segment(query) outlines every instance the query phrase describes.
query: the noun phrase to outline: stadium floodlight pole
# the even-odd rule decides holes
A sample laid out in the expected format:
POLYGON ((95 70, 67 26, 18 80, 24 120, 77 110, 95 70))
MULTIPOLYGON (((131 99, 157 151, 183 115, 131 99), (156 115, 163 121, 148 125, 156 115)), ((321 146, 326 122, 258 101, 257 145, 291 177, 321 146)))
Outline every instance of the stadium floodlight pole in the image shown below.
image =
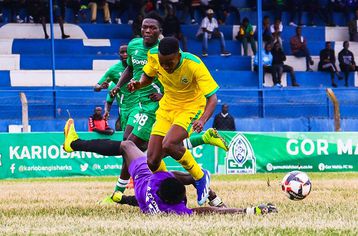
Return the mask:
POLYGON ((258 65, 259 83, 259 88, 262 89, 263 85, 263 75, 262 56, 262 38, 263 40, 262 33, 262 0, 257 0, 257 19, 258 19, 257 23, 258 31, 257 29, 258 35, 258 51, 257 49, 258 57, 258 65))
POLYGON ((56 90, 55 92, 56 87, 55 70, 55 51, 54 38, 53 23, 54 25, 53 16, 53 0, 49 0, 50 22, 50 28, 51 40, 52 66, 52 83, 53 95, 54 113, 54 118, 56 118, 56 106, 57 108, 56 99, 56 90))

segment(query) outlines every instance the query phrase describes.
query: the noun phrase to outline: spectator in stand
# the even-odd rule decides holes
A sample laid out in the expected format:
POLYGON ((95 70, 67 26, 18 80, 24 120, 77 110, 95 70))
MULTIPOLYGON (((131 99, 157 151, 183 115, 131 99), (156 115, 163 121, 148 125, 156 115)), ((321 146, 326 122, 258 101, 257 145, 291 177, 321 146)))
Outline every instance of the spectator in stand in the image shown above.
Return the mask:
POLYGON ((344 74, 345 82, 345 86, 348 87, 348 81, 349 73, 354 71, 358 71, 358 69, 356 66, 356 65, 353 53, 349 50, 348 51, 349 46, 349 42, 347 41, 346 40, 343 44, 343 49, 339 52, 338 56, 339 64, 341 70, 344 74))
MULTIPOLYGON (((49 8, 49 4, 47 0, 27 0, 27 10, 30 16, 32 16, 35 23, 41 23, 43 27, 43 30, 45 35, 45 39, 49 39, 49 35, 47 33, 46 24, 49 20, 50 19, 49 8)), ((61 30, 61 34, 62 39, 65 39, 70 37, 71 36, 65 34, 64 31, 64 20, 61 15, 61 7, 64 7, 64 0, 54 0, 53 4, 53 14, 54 18, 56 18, 61 30)))
POLYGON ((228 113, 229 109, 229 108, 227 104, 223 104, 221 113, 217 114, 214 118, 213 126, 211 126, 217 130, 234 131, 236 131, 235 123, 235 119, 228 113))
MULTIPOLYGON (((79 23, 79 17, 81 14, 81 17, 84 21, 86 18, 86 16, 82 10, 87 9, 87 4, 88 3, 82 0, 66 0, 65 5, 66 3, 66 7, 72 9, 72 10, 74 17, 74 21, 75 23, 79 23), (85 3, 86 5, 84 5, 85 3)), ((64 14, 63 17, 64 18, 65 18, 64 14)))
POLYGON ((104 23, 111 23, 110 13, 109 6, 108 2, 105 0, 89 0, 88 8, 89 7, 91 11, 91 23, 96 23, 97 17, 97 9, 103 9, 104 17, 104 23))
POLYGON ((219 31, 218 24, 217 20, 213 17, 214 13, 212 9, 208 9, 207 12, 207 17, 206 17, 202 20, 201 25, 196 35, 199 39, 202 38, 202 56, 204 57, 208 56, 208 40, 214 38, 220 38, 221 52, 220 56, 230 56, 231 54, 230 52, 226 51, 226 48, 225 41, 223 33, 219 31))
POLYGON ((103 117, 102 112, 102 108, 100 107, 96 107, 94 111, 94 114, 89 117, 89 121, 88 125, 89 127, 89 131, 92 132, 94 131, 101 134, 111 135, 115 132, 114 131, 113 129, 109 127, 107 120, 103 117))
POLYGON ((254 39, 254 33, 252 25, 249 22, 249 20, 246 16, 243 20, 239 30, 236 36, 236 39, 240 41, 242 43, 244 51, 244 56, 248 56, 248 42, 251 46, 251 48, 254 55, 256 55, 256 43, 254 39))
POLYGON ((168 14, 164 21, 163 28, 163 35, 166 37, 172 36, 176 38, 181 41, 182 45, 182 49, 185 51, 187 51, 187 40, 186 38, 181 31, 180 21, 179 20, 176 16, 174 10, 170 5, 168 8, 168 14))
POLYGON ((151 12, 156 10, 155 2, 152 0, 145 0, 144 4, 142 5, 141 12, 142 15, 146 15, 150 13, 151 12))
POLYGON ((291 82, 292 86, 297 87, 300 85, 296 82, 296 80, 294 72, 293 67, 284 64, 284 61, 286 61, 286 56, 283 51, 281 45, 277 42, 276 42, 273 47, 272 54, 273 58, 272 63, 273 72, 277 78, 278 83, 282 84, 281 83, 281 79, 283 72, 286 72, 290 74, 291 82))
POLYGON ((358 42, 358 29, 357 25, 358 21, 358 8, 355 12, 355 19, 351 20, 348 24, 349 38, 350 41, 353 41, 358 42))
POLYGON ((226 22, 226 20, 229 14, 234 14, 235 16, 235 20, 234 24, 240 24, 240 13, 237 7, 231 5, 231 0, 217 0, 209 2, 212 3, 214 12, 217 14, 217 19, 220 25, 221 24, 225 24, 226 22))
POLYGON ((195 19, 195 12, 196 10, 199 11, 201 16, 204 16, 203 11, 205 11, 205 9, 201 4, 201 0, 186 0, 186 3, 184 3, 192 6, 190 8, 189 6, 189 11, 191 19, 191 24, 197 24, 197 21, 195 19))
MULTIPOLYGON (((273 40, 273 38, 270 27, 270 20, 269 16, 264 16, 263 21, 263 27, 262 32, 263 36, 263 40, 265 44, 272 44, 273 40)), ((256 42, 258 39, 258 28, 257 26, 254 35, 256 42)))
POLYGON ((337 69, 335 65, 336 60, 335 53, 333 49, 331 49, 331 42, 326 42, 326 44, 325 49, 321 50, 320 53, 320 59, 318 67, 319 72, 320 71, 326 71, 330 73, 331 81, 333 87, 337 87, 337 85, 334 81, 334 77, 335 75, 337 76, 339 80, 343 79, 339 74, 337 69))
POLYGON ((282 40, 281 35, 283 30, 283 26, 280 19, 278 18, 276 18, 274 22, 275 23, 271 25, 270 29, 272 34, 273 39, 273 43, 274 45, 277 41, 279 44, 281 48, 282 46, 282 40))
POLYGON ((310 53, 307 47, 307 43, 306 39, 302 36, 302 29, 300 26, 296 28, 296 35, 292 37, 291 36, 290 43, 291 51, 293 55, 300 58, 301 57, 305 57, 306 59, 306 71, 310 71, 311 73, 312 69, 311 70, 310 65, 313 65, 314 63, 310 55, 310 53))
POLYGON ((299 25, 300 27, 302 24, 302 13, 304 4, 304 0, 287 0, 287 5, 289 9, 290 13, 290 21, 289 25, 291 26, 295 26, 299 25), (296 13, 298 17, 298 19, 297 24, 295 23, 296 13))
MULTIPOLYGON (((265 73, 271 73, 274 86, 281 87, 282 87, 275 73, 273 73, 272 63, 273 59, 272 52, 271 54, 272 46, 272 45, 268 43, 267 43, 261 53, 262 53, 262 61, 264 76, 262 77, 265 77, 265 73)), ((258 58, 258 53, 256 53, 254 60, 254 70, 257 71, 258 71, 258 63, 259 65, 258 58)))

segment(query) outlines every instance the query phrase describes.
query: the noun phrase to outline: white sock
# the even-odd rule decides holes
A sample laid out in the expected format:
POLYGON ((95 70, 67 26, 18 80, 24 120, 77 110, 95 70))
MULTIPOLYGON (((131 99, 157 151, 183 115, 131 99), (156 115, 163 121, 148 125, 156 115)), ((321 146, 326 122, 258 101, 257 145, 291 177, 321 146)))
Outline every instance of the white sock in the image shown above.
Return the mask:
POLYGON ((193 147, 191 143, 189 138, 188 138, 184 140, 183 139, 183 144, 186 149, 192 149, 193 147))

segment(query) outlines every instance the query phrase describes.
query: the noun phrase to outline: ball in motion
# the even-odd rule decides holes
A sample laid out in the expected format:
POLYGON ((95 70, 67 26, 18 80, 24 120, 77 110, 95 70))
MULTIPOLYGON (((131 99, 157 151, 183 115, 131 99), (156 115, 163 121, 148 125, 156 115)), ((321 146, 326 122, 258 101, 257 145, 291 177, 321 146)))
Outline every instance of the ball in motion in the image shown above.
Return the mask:
POLYGON ((282 190, 290 200, 301 200, 308 196, 311 191, 311 187, 312 185, 310 180, 307 174, 303 172, 299 171, 292 171, 285 175, 285 176, 282 180, 281 184, 282 190))

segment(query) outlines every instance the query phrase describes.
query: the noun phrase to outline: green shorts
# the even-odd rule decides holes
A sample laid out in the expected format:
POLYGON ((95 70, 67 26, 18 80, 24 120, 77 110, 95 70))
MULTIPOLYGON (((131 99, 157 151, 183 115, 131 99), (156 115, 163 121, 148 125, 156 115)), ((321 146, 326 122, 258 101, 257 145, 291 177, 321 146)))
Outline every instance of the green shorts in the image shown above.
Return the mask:
POLYGON ((122 109, 121 112, 121 125, 123 129, 124 130, 127 125, 134 127, 137 119, 141 111, 141 108, 139 107, 133 109, 127 110, 122 109))
POLYGON ((156 119, 155 113, 158 107, 157 102, 155 103, 152 102, 145 105, 142 105, 142 108, 140 113, 136 118, 134 127, 132 133, 139 138, 145 141, 149 141, 149 140, 153 125, 155 123, 156 119))

